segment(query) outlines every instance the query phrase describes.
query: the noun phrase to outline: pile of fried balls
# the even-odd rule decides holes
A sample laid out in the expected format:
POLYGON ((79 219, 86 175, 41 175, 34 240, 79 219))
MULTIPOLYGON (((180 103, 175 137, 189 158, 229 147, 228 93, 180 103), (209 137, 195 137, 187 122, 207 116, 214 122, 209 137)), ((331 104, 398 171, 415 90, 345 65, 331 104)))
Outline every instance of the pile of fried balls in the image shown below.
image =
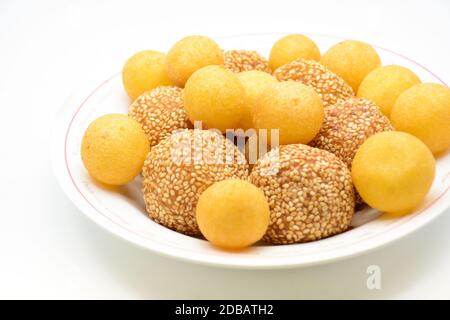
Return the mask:
POLYGON ((260 241, 269 244, 291 244, 317 240, 348 231, 357 206, 369 206, 387 214, 404 215, 414 211, 423 201, 432 185, 435 174, 435 158, 446 153, 450 146, 450 89, 442 84, 423 83, 413 71, 398 65, 383 65, 377 51, 370 45, 360 41, 348 40, 335 44, 322 54, 314 41, 305 35, 292 34, 283 37, 273 44, 268 60, 255 50, 224 50, 213 40, 204 36, 189 36, 176 42, 166 54, 150 50, 139 52, 127 59, 122 71, 123 86, 130 99, 128 114, 109 114, 94 120, 85 131, 81 146, 82 161, 91 177, 105 185, 125 185, 142 173, 142 191, 149 217, 154 221, 177 232, 192 236, 203 236, 215 246, 227 250, 239 250, 260 241), (224 134, 237 128, 256 136, 245 136, 246 147, 242 148, 224 134), (252 138, 256 143, 251 144, 265 150, 249 161, 249 142, 252 138), (200 122, 202 129, 193 125, 200 122), (262 139, 262 130, 268 134, 262 139))

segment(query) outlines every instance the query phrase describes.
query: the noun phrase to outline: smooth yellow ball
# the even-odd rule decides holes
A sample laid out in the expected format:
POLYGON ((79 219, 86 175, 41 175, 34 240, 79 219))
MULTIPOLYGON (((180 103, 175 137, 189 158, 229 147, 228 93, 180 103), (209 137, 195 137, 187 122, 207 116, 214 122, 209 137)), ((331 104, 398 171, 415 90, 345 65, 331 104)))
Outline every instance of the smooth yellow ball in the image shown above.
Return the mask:
POLYGON ((431 187, 435 173, 435 161, 431 152, 420 140, 407 133, 391 131, 386 131, 372 136, 365 141, 358 150, 352 163, 352 177, 354 185, 364 201, 372 207, 382 211, 394 213, 399 212, 407 212, 415 208, 421 203, 431 187))
POLYGON ((238 127, 243 114, 244 107, 245 89, 235 74, 226 68, 219 66, 207 66, 196 71, 189 79, 186 84, 184 91, 184 106, 189 118, 192 123, 196 121, 202 121, 205 128, 212 129, 217 129, 224 132, 228 129, 233 129, 238 127))
POLYGON ((421 82, 417 75, 416 75, 410 70, 404 67, 396 65, 390 65, 386 66, 383 66, 373 70, 363 80, 359 87, 357 95, 359 97, 368 99, 372 101, 380 108, 384 115, 388 117, 390 116, 391 110, 398 96, 407 89, 421 82))
POLYGON ((243 115, 240 123, 240 127, 246 130, 253 127, 252 117, 253 111, 256 106, 257 100, 264 91, 267 86, 278 82, 275 77, 267 73, 262 71, 253 70, 242 72, 237 74, 238 79, 240 80, 244 88, 246 93, 244 101, 244 106, 243 115))
POLYGON ((171 83, 166 72, 165 61, 166 57, 163 53, 150 50, 142 51, 137 53, 128 59, 125 64, 122 71, 122 78, 124 87, 129 97, 134 100, 143 93, 148 91, 156 87, 170 85, 171 83))
POLYGON ((368 44, 360 41, 348 40, 337 44, 328 49, 322 57, 320 62, 343 79, 357 92, 360 84, 367 74, 381 65, 381 60, 374 48, 368 44))
POLYGON ((292 34, 283 37, 276 42, 273 46, 270 53, 269 59, 269 63, 272 70, 275 70, 279 67, 300 58, 319 61, 321 56, 320 51, 318 47, 313 40, 308 37, 304 35, 298 34, 292 34))
POLYGON ((97 180, 103 183, 111 185, 120 185, 128 183, 132 180, 141 172, 144 161, 150 149, 148 139, 137 122, 125 115, 119 114, 110 114, 101 117, 92 122, 87 129, 82 140, 81 151, 82 160, 90 175, 97 180))
POLYGON ((322 125, 324 118, 324 111, 322 101, 320 97, 314 89, 298 82, 290 81, 286 81, 267 86, 263 94, 259 97, 253 117, 253 123, 257 129, 279 129, 279 144, 309 143, 319 131, 322 125))
POLYGON ((168 53, 166 61, 167 65, 166 66, 169 78, 178 86, 184 86, 189 77, 197 70, 208 65, 223 65, 224 61, 222 51, 215 41, 205 36, 189 36, 175 43, 168 53))
POLYGON ((391 121, 393 125, 397 130, 407 132, 415 136, 424 142, 434 154, 442 153, 450 147, 450 88, 443 85, 430 83, 424 83, 413 86, 401 94, 396 101, 391 112, 391 121))
POLYGON ((215 246, 226 249, 241 249, 251 245, 261 239, 266 232, 269 222, 270 209, 264 194, 259 188, 247 181, 235 179, 230 179, 218 182, 212 185, 201 194, 196 209, 196 218, 200 229, 205 238, 215 246))

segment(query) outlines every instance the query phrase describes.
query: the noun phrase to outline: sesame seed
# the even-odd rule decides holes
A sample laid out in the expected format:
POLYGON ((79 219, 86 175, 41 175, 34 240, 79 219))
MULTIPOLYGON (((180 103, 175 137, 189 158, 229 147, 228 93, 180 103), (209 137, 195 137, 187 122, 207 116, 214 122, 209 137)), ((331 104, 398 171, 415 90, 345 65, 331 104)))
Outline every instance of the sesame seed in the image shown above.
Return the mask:
POLYGON ((240 50, 232 50, 228 51, 225 51, 223 55, 224 57, 224 66, 233 72, 238 73, 240 72, 255 70, 271 73, 268 60, 266 59, 256 51, 240 50))
MULTIPOLYGON (((331 152, 343 161, 347 166, 350 169, 354 157, 358 149, 366 139, 378 132, 394 130, 389 120, 372 101, 360 98, 351 98, 325 108, 325 115, 324 122, 319 132, 310 144, 311 146, 331 152)), ((356 196, 356 203, 361 204, 362 200, 358 193, 356 196)))
POLYGON ((186 129, 163 140, 152 148, 145 161, 143 169, 143 193, 147 211, 150 217, 158 223, 176 231, 189 235, 199 235, 200 231, 195 218, 195 208, 199 197, 203 191, 215 182, 230 178, 247 179, 248 175, 248 166, 245 160, 245 156, 228 140, 214 131, 186 129), (225 156, 227 148, 234 148, 234 156, 231 162, 220 161, 214 162, 209 159, 217 159, 217 154, 225 156), (199 141, 201 152, 200 163, 194 163, 194 141, 199 141), (188 148, 188 156, 183 158, 184 162, 172 161, 180 154, 185 154, 186 139, 189 143, 188 148), (223 152, 218 153, 221 148, 223 152))
POLYGON ((268 200, 270 211, 269 227, 263 239, 268 243, 277 244, 285 244, 312 241, 346 231, 350 225, 354 211, 355 199, 351 176, 346 164, 332 153, 305 145, 298 144, 296 145, 284 145, 279 147, 278 157, 275 156, 276 150, 272 150, 257 161, 249 177, 250 181, 262 189, 268 200), (264 175, 268 167, 273 166, 277 160, 281 163, 280 169, 275 175, 264 175))
POLYGON ((140 124, 152 147, 159 143, 163 139, 168 137, 174 130, 188 128, 191 126, 186 113, 184 109, 182 95, 183 89, 171 86, 161 86, 143 94, 136 99, 130 107, 129 112, 129 116, 135 120, 140 124))
POLYGON ((280 81, 287 81, 291 80, 301 82, 306 85, 313 87, 322 99, 324 106, 328 106, 349 98, 354 96, 354 93, 351 87, 341 78, 337 75, 333 73, 324 66, 313 60, 307 60, 300 58, 280 67, 274 72, 274 76, 280 81))

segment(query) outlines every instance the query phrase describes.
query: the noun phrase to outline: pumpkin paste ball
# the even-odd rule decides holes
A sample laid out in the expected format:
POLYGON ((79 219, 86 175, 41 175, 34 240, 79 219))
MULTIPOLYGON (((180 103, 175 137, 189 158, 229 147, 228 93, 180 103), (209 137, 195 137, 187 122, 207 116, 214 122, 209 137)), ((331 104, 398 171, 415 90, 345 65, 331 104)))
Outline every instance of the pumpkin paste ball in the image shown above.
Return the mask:
POLYGON ((363 80, 359 87, 357 95, 359 97, 368 99, 376 103, 383 113, 385 115, 389 117, 392 108, 399 95, 407 89, 421 82, 419 78, 410 70, 404 67, 396 65, 390 65, 386 66, 383 66, 373 70, 363 80))
POLYGON ((228 140, 217 132, 210 130, 186 129, 173 134, 152 148, 145 161, 143 169, 143 192, 148 214, 156 222, 176 231, 190 235, 199 235, 200 233, 195 217, 195 210, 200 194, 215 182, 230 178, 247 179, 248 173, 248 167, 244 155, 228 140))
POLYGON ((244 108, 245 90, 243 86, 234 73, 223 67, 217 66, 207 66, 196 71, 189 79, 186 84, 184 92, 184 103, 185 109, 191 122, 200 121, 208 128, 214 128, 224 132, 228 129, 237 128, 243 115, 244 108))
POLYGON ((357 150, 367 138, 376 133, 390 130, 394 130, 388 118, 382 114, 378 107, 372 102, 368 100, 359 98, 352 98, 347 100, 325 108, 325 115, 324 122, 319 132, 309 145, 325 150, 334 154, 342 160, 350 169, 352 161, 357 150))
POLYGON ((298 59, 279 68, 274 72, 274 76, 280 81, 287 81, 289 80, 298 81, 306 85, 313 87, 322 99, 324 107, 347 99, 354 96, 354 93, 351 87, 341 78, 330 71, 318 62, 311 60, 298 59))
POLYGON ((140 123, 152 147, 171 134, 175 130, 189 127, 189 122, 186 113, 184 109, 182 95, 183 89, 171 86, 165 86, 156 88, 140 96, 131 106, 129 110, 129 116, 140 123))
POLYGON ((374 48, 368 44, 360 41, 348 40, 337 44, 328 49, 322 57, 320 62, 332 71, 341 77, 357 92, 360 84, 367 74, 381 65, 381 60, 374 48))
POLYGON ((202 36, 189 36, 178 41, 168 52, 166 62, 167 72, 170 79, 178 86, 183 87, 188 79, 196 70, 209 65, 223 65, 223 55, 221 50, 217 44, 210 38, 202 36))
POLYGON ((264 191, 270 207, 270 219, 268 229, 263 239, 269 243, 278 244, 284 244, 304 242, 316 240, 346 231, 349 227, 353 216, 355 203, 353 186, 350 173, 346 165, 334 155, 326 151, 300 144, 281 146, 272 150, 261 158, 254 167, 250 175, 250 181, 264 191))
POLYGON ((256 108, 257 100, 264 91, 268 85, 273 84, 278 82, 273 76, 265 72, 254 70, 252 71, 248 71, 242 72, 237 74, 237 76, 243 86, 245 90, 245 95, 243 107, 243 113, 242 118, 240 122, 240 127, 246 130, 253 127, 252 117, 253 111, 256 108))
POLYGON ((120 185, 128 183, 132 180, 141 172, 144 161, 150 149, 148 141, 140 126, 137 122, 125 115, 119 114, 110 114, 101 117, 92 122, 86 130, 82 140, 81 149, 81 155, 84 165, 92 177, 101 182, 110 185, 120 185))
POLYGON ((356 153, 352 166, 352 178, 357 190, 365 202, 377 210, 393 213, 406 212, 415 208, 421 203, 431 187, 435 172, 435 161, 432 154, 423 142, 411 135, 403 132, 390 131, 376 134, 366 140, 356 153))
MULTIPOLYGON (((286 81, 273 84, 266 87, 266 89, 260 96, 253 115, 253 123, 257 129, 266 129, 269 131, 275 128, 279 130, 279 144, 305 143, 309 143, 319 131, 322 125, 324 116, 324 112, 321 98, 311 87, 292 81, 286 81)), ((268 139, 269 143, 272 140, 268 139)))
POLYGON ((269 66, 269 62, 261 55, 257 51, 239 50, 224 51, 224 64, 226 68, 233 72, 237 73, 245 71, 256 70, 271 73, 269 66))
POLYGON ((270 66, 273 70, 278 68, 299 58, 310 60, 314 60, 319 61, 321 56, 320 51, 317 45, 308 37, 304 35, 298 34, 292 34, 283 37, 276 42, 273 46, 271 50, 269 58, 270 66))
POLYGON ((434 154, 442 153, 450 147, 450 89, 444 85, 429 83, 424 83, 413 86, 401 94, 398 98, 391 112, 391 120, 393 125, 397 130, 407 132, 415 136, 424 142, 434 154))
POLYGON ((134 100, 141 94, 154 88, 160 86, 170 85, 171 83, 166 72, 165 63, 166 56, 162 53, 156 51, 148 50, 137 53, 128 59, 123 68, 122 73, 122 78, 124 87, 129 97, 134 100))
POLYGON ((205 238, 215 246, 226 249, 241 249, 247 247, 261 239, 268 228, 270 209, 264 194, 260 189, 247 181, 235 179, 227 179, 213 184, 201 194, 196 209, 196 218, 200 229, 205 238))

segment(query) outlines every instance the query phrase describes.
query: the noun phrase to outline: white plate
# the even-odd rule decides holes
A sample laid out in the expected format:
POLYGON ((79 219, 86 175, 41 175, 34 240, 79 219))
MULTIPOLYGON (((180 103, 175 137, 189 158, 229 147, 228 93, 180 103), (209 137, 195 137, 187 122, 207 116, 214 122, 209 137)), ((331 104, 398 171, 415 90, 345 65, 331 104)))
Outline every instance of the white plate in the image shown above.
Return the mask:
MULTIPOLYGON (((83 166, 80 155, 80 144, 84 131, 92 120, 106 113, 126 113, 130 102, 123 89, 120 74, 116 74, 98 85, 79 92, 73 95, 58 114, 55 126, 52 153, 54 171, 61 186, 67 195, 80 210, 100 226, 120 237, 149 250, 169 256, 198 263, 238 268, 275 268, 301 266, 323 263, 359 254, 386 244, 420 228, 443 212, 450 204, 450 154, 442 155, 437 162, 436 177, 432 188, 421 207, 415 213, 399 218, 386 219, 376 211, 367 209, 363 216, 358 212, 353 221, 355 228, 342 234, 318 241, 302 244, 275 246, 255 246, 243 252, 234 253, 217 250, 206 241, 180 234, 157 224, 147 217, 140 189, 140 178, 125 187, 114 190, 108 190, 99 186, 91 180, 83 166)), ((220 37, 216 39, 224 49, 255 49, 267 56, 271 46, 282 34, 257 34, 220 37)), ((423 81, 443 83, 436 75, 412 60, 389 50, 376 47, 384 64, 399 64, 412 69, 423 81)), ((321 35, 311 35, 323 52, 331 45, 341 40, 341 38, 321 35)))

